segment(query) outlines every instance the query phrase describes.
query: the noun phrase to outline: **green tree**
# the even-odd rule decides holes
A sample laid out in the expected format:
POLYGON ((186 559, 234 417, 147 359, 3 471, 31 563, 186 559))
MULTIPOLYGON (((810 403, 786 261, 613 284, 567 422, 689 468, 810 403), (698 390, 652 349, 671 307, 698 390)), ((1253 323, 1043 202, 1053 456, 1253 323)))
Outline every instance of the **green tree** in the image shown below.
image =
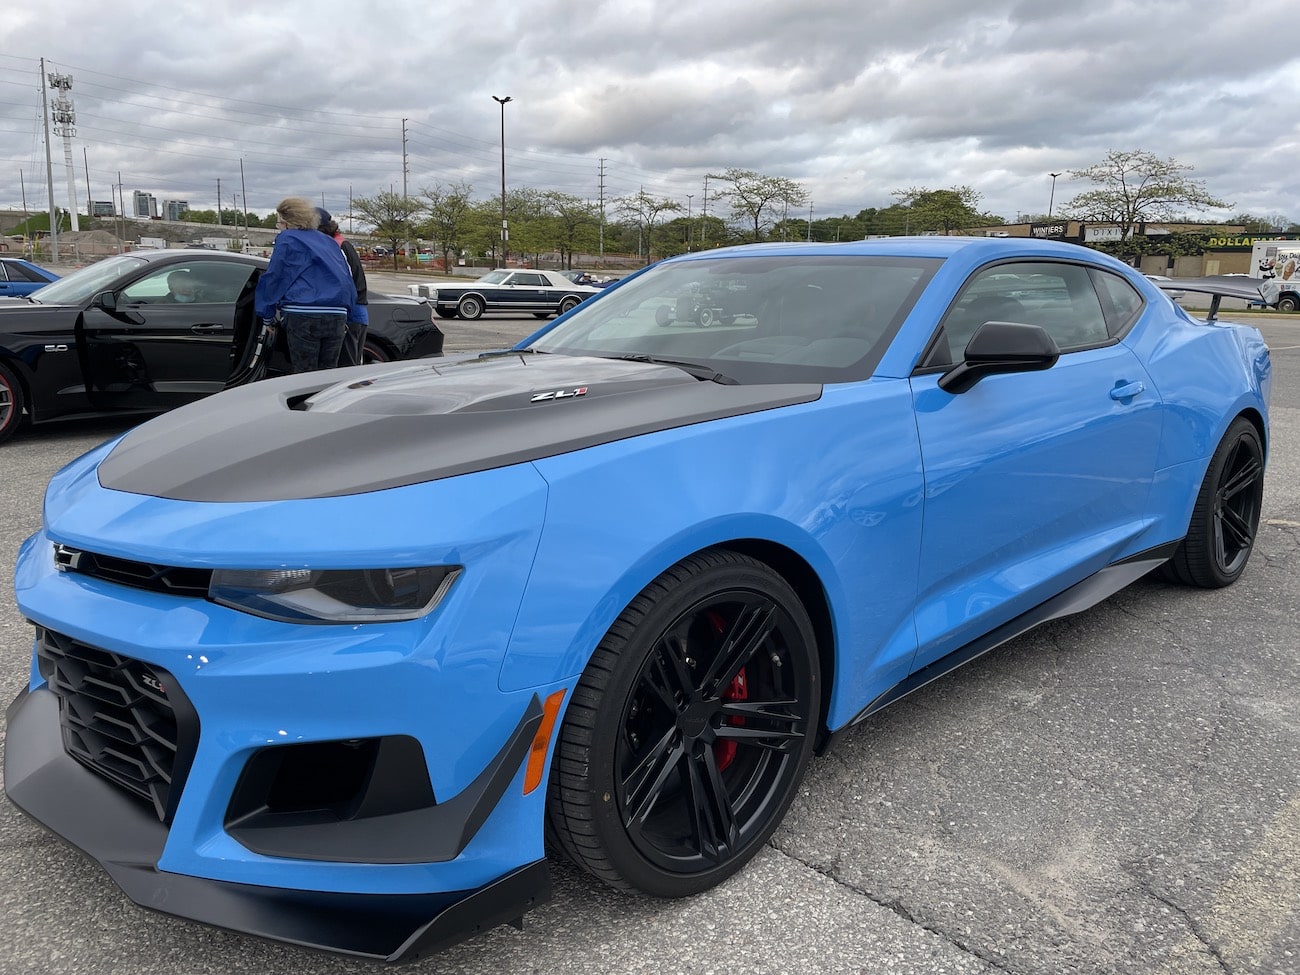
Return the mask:
POLYGON ((934 232, 949 235, 955 230, 992 223, 1003 223, 1001 218, 979 212, 977 206, 982 195, 968 185, 936 190, 920 187, 896 190, 891 194, 904 210, 905 232, 915 233, 934 232))
POLYGON ((1097 188, 1082 192, 1063 206, 1062 213, 1075 219, 1112 224, 1120 228, 1121 240, 1128 240, 1139 223, 1169 220, 1186 211, 1232 206, 1208 194, 1203 183, 1188 176, 1194 167, 1141 150, 1126 151, 1111 150, 1101 162, 1084 169, 1070 171, 1070 177, 1096 184, 1097 188))
POLYGON ((392 259, 394 271, 398 266, 397 251, 402 244, 415 236, 414 218, 422 211, 422 204, 418 199, 401 195, 391 191, 382 191, 372 198, 357 198, 353 200, 353 213, 359 216, 373 228, 374 235, 389 243, 393 254, 392 259))
POLYGON ((215 225, 217 221, 215 210, 196 210, 188 209, 181 212, 180 216, 180 220, 184 222, 211 224, 215 225))
POLYGON ((598 245, 598 236, 600 224, 600 212, 598 207, 570 194, 550 192, 543 195, 549 214, 553 248, 560 253, 562 266, 571 269, 574 254, 579 251, 594 251, 598 245))
POLYGON ((421 190, 421 200, 428 218, 420 224, 421 233, 436 241, 442 254, 444 268, 449 271, 452 265, 450 255, 454 252, 459 254, 463 246, 463 241, 469 230, 472 212, 471 185, 463 180, 448 186, 438 183, 421 190))
POLYGON ((745 227, 750 240, 756 242, 765 239, 765 233, 780 220, 789 216, 790 212, 802 209, 808 201, 808 194, 801 184, 783 177, 765 176, 753 171, 729 168, 717 178, 727 187, 717 193, 716 198, 727 200, 733 220, 745 227))

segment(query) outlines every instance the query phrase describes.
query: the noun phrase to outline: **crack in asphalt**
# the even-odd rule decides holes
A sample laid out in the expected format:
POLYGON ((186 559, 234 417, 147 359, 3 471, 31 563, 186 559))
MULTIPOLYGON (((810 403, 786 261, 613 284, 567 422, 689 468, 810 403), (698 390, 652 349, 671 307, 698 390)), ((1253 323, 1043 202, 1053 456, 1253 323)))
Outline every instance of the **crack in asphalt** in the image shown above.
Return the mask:
POLYGON ((914 915, 899 901, 884 898, 867 889, 845 880, 835 874, 832 868, 822 867, 780 847, 774 838, 767 843, 775 851, 844 889, 890 911, 903 920, 951 945, 960 951, 975 958, 1000 972, 1015 975, 1015 971, 976 947, 968 944, 938 928, 931 926, 914 915))
POLYGON ((1202 930, 1190 912, 1170 898, 1151 887, 1144 879, 1129 872, 1137 885, 1137 891, 1167 907, 1181 917, 1190 933, 1205 949, 1217 963, 1220 969, 1227 975, 1233 975, 1233 970, 1218 948, 1202 930))

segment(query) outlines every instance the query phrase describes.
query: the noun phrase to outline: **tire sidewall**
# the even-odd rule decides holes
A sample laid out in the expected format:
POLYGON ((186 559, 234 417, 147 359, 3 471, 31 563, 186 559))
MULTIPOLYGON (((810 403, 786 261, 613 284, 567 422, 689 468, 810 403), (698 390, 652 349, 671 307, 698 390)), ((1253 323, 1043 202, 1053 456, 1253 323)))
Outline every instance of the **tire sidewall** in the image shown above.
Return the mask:
POLYGON ((24 401, 23 390, 16 376, 7 366, 0 364, 0 386, 6 394, 10 405, 4 409, 8 411, 0 416, 0 442, 6 441, 17 431, 23 420, 24 401))
MULTIPOLYGON (((652 896, 681 897, 705 891, 740 870, 763 845, 783 819, 812 756, 816 729, 820 726, 821 686, 813 627, 796 594, 776 572, 743 556, 741 562, 709 565, 671 592, 671 598, 659 599, 636 624, 629 639, 618 649, 619 663, 599 702, 595 727, 602 730, 590 744, 591 815, 614 868, 635 888, 652 896), (810 712, 807 731, 785 794, 776 802, 766 825, 754 835, 725 863, 700 873, 674 874, 648 862, 633 844, 621 822, 614 776, 620 725, 626 704, 659 637, 685 610, 710 594, 735 589, 763 590, 778 600, 793 620, 805 646, 810 668, 810 712)), ((601 647, 609 646, 608 636, 601 647)))
MULTIPOLYGON (((1213 543, 1215 523, 1215 502, 1226 466, 1236 447, 1244 440, 1251 441, 1256 456, 1262 465, 1264 458, 1263 447, 1256 429, 1249 421, 1238 418, 1229 428, 1220 442, 1212 458, 1196 502, 1194 518, 1200 537, 1207 546, 1213 543)), ((1206 570, 1214 587, 1223 587, 1235 582, 1244 571, 1251 552, 1247 552, 1236 572, 1224 572, 1215 553, 1208 550, 1204 554, 1206 570)))

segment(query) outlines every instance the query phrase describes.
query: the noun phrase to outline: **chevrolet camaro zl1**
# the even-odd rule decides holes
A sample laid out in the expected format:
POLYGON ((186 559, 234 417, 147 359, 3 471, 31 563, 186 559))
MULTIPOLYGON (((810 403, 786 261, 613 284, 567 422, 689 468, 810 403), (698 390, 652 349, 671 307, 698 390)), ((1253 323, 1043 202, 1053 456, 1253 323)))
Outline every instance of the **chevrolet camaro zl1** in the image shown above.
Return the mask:
POLYGON ((8 712, 5 787, 14 804, 99 862, 130 897, 146 907, 274 939, 382 959, 412 958, 524 913, 549 895, 548 849, 617 889, 673 898, 705 890, 740 869, 776 829, 814 752, 858 720, 1042 621, 1081 611, 1154 569, 1181 584, 1212 588, 1234 583, 1248 563, 1260 515, 1268 436, 1269 352, 1256 329, 1192 317, 1127 266, 1079 246, 1027 240, 929 237, 827 245, 767 245, 693 253, 635 274, 507 351, 254 382, 171 412, 91 451, 52 478, 40 531, 22 545, 14 578, 17 604, 36 629, 29 679, 8 712), (706 328, 675 315, 705 294, 728 312, 706 328))

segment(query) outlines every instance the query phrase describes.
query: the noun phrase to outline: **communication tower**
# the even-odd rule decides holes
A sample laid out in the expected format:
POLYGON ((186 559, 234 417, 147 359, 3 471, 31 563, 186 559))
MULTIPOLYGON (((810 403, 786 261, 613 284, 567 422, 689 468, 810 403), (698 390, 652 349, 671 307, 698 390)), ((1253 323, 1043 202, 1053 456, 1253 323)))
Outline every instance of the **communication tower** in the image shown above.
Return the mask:
POLYGON ((54 133, 63 137, 68 190, 68 207, 71 218, 71 228, 74 232, 79 230, 79 225, 71 140, 75 133, 76 113, 70 94, 73 81, 71 75, 53 73, 48 76, 49 86, 59 92, 52 102, 51 115, 55 126, 54 133))

